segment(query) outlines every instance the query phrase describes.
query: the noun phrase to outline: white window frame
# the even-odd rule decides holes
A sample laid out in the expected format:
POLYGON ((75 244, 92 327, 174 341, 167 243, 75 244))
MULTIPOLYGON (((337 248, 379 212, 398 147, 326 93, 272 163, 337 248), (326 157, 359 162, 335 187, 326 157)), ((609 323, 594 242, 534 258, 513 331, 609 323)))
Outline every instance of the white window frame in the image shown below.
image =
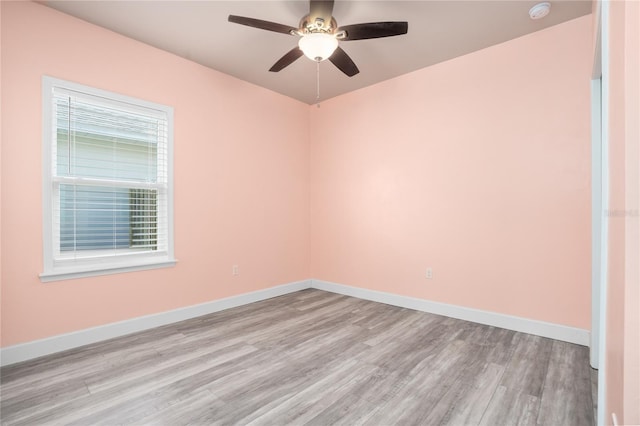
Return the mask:
POLYGON ((43 75, 42 83, 43 117, 42 135, 43 199, 43 250, 44 270, 40 275, 41 281, 45 282, 160 268, 175 266, 176 261, 174 257, 173 206, 173 107, 159 104, 43 75), (163 112, 167 118, 167 232, 167 252, 130 256, 125 255, 84 258, 79 261, 68 262, 56 258, 54 252, 55 230, 53 225, 54 211, 59 201, 54 193, 53 158, 53 125, 54 121, 53 96, 55 88, 77 92, 100 97, 113 101, 126 103, 138 107, 147 108, 163 112))

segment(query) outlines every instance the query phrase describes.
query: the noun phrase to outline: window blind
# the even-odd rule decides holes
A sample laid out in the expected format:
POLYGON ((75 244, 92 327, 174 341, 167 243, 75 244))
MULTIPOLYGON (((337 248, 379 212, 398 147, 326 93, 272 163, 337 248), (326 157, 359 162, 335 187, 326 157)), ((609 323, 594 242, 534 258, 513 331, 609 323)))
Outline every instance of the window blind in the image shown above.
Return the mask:
POLYGON ((52 241, 54 260, 63 263, 86 259, 94 259, 166 253, 168 245, 168 124, 166 112, 89 94, 56 87, 53 91, 52 101, 51 158, 53 206, 52 225, 52 241))

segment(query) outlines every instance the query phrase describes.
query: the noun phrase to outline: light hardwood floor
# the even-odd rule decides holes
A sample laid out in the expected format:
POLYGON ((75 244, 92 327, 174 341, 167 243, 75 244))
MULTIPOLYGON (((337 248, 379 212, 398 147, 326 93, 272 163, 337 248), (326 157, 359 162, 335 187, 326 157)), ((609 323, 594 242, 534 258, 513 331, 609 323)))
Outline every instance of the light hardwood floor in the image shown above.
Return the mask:
POLYGON ((592 425, 594 415, 588 349, 577 345, 310 289, 7 367, 1 369, 1 419, 3 424, 110 424, 225 424, 285 425, 290 424, 329 425, 337 424, 404 425, 592 425))

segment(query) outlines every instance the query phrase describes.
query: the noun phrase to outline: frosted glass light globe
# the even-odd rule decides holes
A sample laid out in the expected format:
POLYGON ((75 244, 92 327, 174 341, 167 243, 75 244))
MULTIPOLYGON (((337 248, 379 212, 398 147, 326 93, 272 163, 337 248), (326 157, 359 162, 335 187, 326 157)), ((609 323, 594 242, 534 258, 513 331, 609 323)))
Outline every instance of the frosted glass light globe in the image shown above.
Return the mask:
POLYGON ((324 33, 309 33, 300 38, 299 43, 299 47, 309 59, 320 62, 330 57, 338 46, 338 40, 332 35, 324 33))

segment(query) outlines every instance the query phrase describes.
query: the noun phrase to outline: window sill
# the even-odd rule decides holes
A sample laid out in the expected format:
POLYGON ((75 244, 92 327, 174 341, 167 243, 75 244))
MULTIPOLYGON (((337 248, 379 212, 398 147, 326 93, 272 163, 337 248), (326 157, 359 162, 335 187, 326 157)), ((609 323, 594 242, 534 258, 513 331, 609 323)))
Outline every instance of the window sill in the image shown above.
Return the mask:
POLYGON ((49 282, 73 279, 81 278, 104 275, 108 275, 131 272, 164 268, 173 267, 178 262, 175 260, 165 260, 156 262, 140 264, 141 265, 133 265, 110 267, 112 266, 101 268, 68 271, 44 272, 39 275, 41 282, 49 282))

